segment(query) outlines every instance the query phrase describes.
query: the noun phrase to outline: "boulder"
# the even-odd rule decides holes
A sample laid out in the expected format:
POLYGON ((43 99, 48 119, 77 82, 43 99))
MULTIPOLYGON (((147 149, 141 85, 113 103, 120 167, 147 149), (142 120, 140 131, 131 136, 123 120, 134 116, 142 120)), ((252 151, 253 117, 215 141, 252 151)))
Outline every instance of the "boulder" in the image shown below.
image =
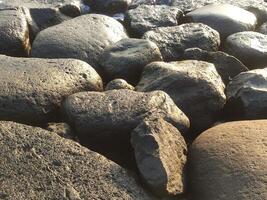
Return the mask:
POLYGON ((184 61, 167 63, 161 62, 153 62, 145 67, 140 81, 136 88, 137 91, 146 92, 156 90, 161 90, 169 94, 175 103, 189 118, 191 123, 191 127, 194 131, 199 132, 211 126, 219 116, 226 100, 224 92, 225 86, 216 70, 215 66, 213 64, 202 61, 190 60, 184 61))
POLYGON ((144 67, 151 62, 156 61, 161 61, 162 57, 159 49, 156 44, 148 40, 140 39, 136 39, 130 38, 128 39, 124 39, 112 45, 111 45, 104 49, 103 53, 100 58, 100 62, 101 68, 105 75, 105 79, 109 81, 116 78, 121 78, 132 84, 136 85, 139 80, 144 67))
POLYGON ((258 29, 258 33, 259 32, 263 34, 267 35, 267 22, 263 23, 258 29))
POLYGON ((82 91, 102 91, 102 81, 100 77, 93 68, 86 63, 82 61, 71 59, 48 59, 26 58, 16 58, 0 55, 0 111, 0 119, 21 122, 28 124, 41 124, 60 119, 60 109, 61 101, 68 96, 74 93, 82 91))
POLYGON ((136 127, 132 133, 131 142, 135 152, 135 156, 138 168, 144 181, 154 193, 160 196, 173 196, 181 194, 185 191, 185 166, 187 158, 187 147, 184 138, 176 128, 171 124, 162 119, 150 119, 144 120, 141 124, 136 127))
POLYGON ((121 89, 125 89, 134 90, 135 88, 124 80, 122 79, 115 79, 111 81, 106 85, 105 89, 106 91, 109 90, 121 89))
POLYGON ((90 6, 93 10, 98 12, 101 13, 107 13, 111 14, 118 13, 124 13, 128 8, 132 0, 85 0, 86 3, 90 5, 90 6))
POLYGON ((167 27, 162 27, 146 32, 142 38, 150 40, 156 43, 160 50, 165 61, 170 61, 182 59, 181 58, 186 48, 190 48, 197 47, 204 50, 213 51, 217 51, 220 44, 220 40, 219 33, 206 25, 199 23, 187 23, 179 26, 167 27))
POLYGON ((189 163, 188 173, 190 176, 190 190, 193 195, 193 200, 205 199, 206 200, 237 200, 266 199, 267 193, 266 183, 267 181, 267 175, 266 171, 267 161, 266 140, 267 136, 267 120, 259 120, 257 121, 241 121, 231 122, 219 125, 208 130, 201 134, 193 143, 188 157, 189 163))
POLYGON ((155 198, 144 191, 132 176, 124 169, 100 155, 81 146, 76 142, 62 138, 55 134, 40 128, 28 126, 11 122, 6 122, 2 121, 0 124, 0 143, 1 147, 0 158, 0 170, 1 180, 0 184, 1 190, 0 199, 38 199, 42 200, 49 199, 70 199, 74 200, 89 199, 123 199, 128 200, 143 199, 150 200, 155 198))
POLYGON ((170 5, 172 1, 173 0, 132 0, 130 7, 132 9, 137 7, 141 5, 170 5))

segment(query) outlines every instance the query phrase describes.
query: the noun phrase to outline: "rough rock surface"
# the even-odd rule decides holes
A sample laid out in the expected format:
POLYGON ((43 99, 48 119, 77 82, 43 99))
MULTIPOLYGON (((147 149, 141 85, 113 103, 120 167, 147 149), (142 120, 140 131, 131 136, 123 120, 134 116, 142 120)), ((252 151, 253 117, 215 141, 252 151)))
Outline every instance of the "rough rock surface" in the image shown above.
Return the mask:
POLYGON ((213 51, 217 51, 220 44, 220 40, 219 33, 206 25, 199 23, 186 23, 188 24, 183 24, 179 26, 167 27, 161 27, 154 30, 149 31, 144 34, 143 38, 148 39, 156 43, 160 50, 165 61, 171 61, 176 60, 181 58, 183 54, 185 49, 190 48, 197 47, 204 50, 213 51))
POLYGON ((259 27, 258 32, 262 33, 263 34, 267 35, 267 22, 264 23, 259 27))
POLYGON ((190 60, 184 61, 167 63, 161 62, 154 62, 146 66, 144 69, 141 80, 135 90, 144 92, 156 90, 161 90, 169 94, 177 106, 189 117, 192 128, 197 131, 201 131, 209 127, 213 123, 225 104, 226 98, 224 92, 225 87, 213 64, 202 61, 190 60))
POLYGON ((82 60, 88 63, 93 67, 99 72, 101 72, 99 68, 99 57, 102 52, 104 48, 124 38, 127 38, 127 35, 122 25, 118 22, 110 17, 102 15, 96 14, 87 14, 64 22, 58 25, 48 28, 44 30, 39 33, 34 41, 32 50, 32 54, 34 57, 53 58, 74 58, 82 60))
POLYGON ((105 89, 106 91, 109 90, 121 89, 125 89, 134 90, 135 88, 124 80, 122 79, 115 79, 111 81, 106 85, 105 89))
POLYGON ((259 120, 257 121, 246 121, 225 123, 210 129, 201 134, 194 142, 191 148, 189 156, 190 164, 188 174, 190 175, 191 189, 195 200, 203 199, 208 200, 237 200, 266 199, 267 194, 267 190, 266 186, 267 178, 266 168, 267 164, 267 148, 266 144, 267 132, 267 120, 259 120))
POLYGON ((136 39, 130 38, 132 39, 124 39, 104 49, 104 51, 100 58, 100 63, 102 71, 104 72, 105 78, 109 81, 116 78, 121 78, 132 84, 136 85, 139 80, 144 67, 151 62, 156 61, 161 61, 162 57, 159 49, 156 44, 148 40, 140 39, 136 39))
POLYGON ((57 134, 62 137, 64 138, 73 140, 78 142, 78 139, 76 135, 74 130, 66 123, 63 122, 59 123, 55 123, 51 122, 53 123, 48 123, 46 127, 44 128, 47 130, 57 134))
POLYGON ((149 119, 144 121, 136 127, 132 133, 131 142, 135 152, 135 156, 138 168, 144 181, 151 189, 156 194, 163 196, 172 196, 180 194, 185 191, 185 166, 187 158, 187 147, 184 138, 174 126, 162 119, 149 119))
POLYGON ((2 122, 0 124, 0 143, 1 147, 0 156, 0 171, 1 179, 0 184, 1 192, 0 199, 15 199, 19 200, 28 199, 70 199, 74 200, 89 199, 144 199, 149 200, 154 198, 148 195, 124 169, 100 155, 81 146, 77 143, 70 140, 64 139, 50 132, 40 128, 32 127, 11 122, 2 122))
POLYGON ((91 7, 93 10, 102 13, 121 13, 125 12, 128 8, 132 0, 85 0, 91 7))
POLYGON ((71 59, 47 59, 25 58, 16 58, 0 55, 0 111, 0 120, 9 120, 27 123, 27 124, 44 123, 49 121, 58 120, 61 101, 66 97, 74 93, 82 91, 97 91, 102 90, 102 81, 100 77, 93 68, 86 63, 82 61, 71 59))

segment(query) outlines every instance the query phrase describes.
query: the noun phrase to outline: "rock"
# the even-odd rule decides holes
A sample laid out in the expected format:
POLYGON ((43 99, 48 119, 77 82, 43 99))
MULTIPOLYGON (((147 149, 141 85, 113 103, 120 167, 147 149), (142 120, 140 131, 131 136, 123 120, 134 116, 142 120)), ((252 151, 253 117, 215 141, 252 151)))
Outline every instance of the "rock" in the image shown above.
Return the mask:
POLYGON ((51 27, 44 30, 40 32, 34 41, 33 45, 32 52, 33 57, 54 58, 74 58, 82 60, 88 63, 93 67, 99 72, 101 73, 99 66, 99 57, 102 52, 104 48, 124 38, 127 38, 127 35, 122 25, 118 22, 110 17, 102 15, 94 14, 87 14, 64 22, 56 26, 51 27))
POLYGON ((124 39, 114 44, 107 47, 104 51, 100 58, 100 64, 103 71, 105 75, 107 80, 111 80, 116 78, 120 78, 124 79, 130 83, 135 84, 139 81, 141 73, 142 73, 144 66, 154 61, 161 61, 162 57, 159 49, 156 44, 150 41, 142 39, 136 39, 131 38, 127 39, 124 39))
POLYGON ((203 23, 218 31, 220 35, 223 40, 230 35, 239 32, 246 31, 250 31, 254 30, 257 22, 256 16, 252 13, 233 5, 227 4, 211 4, 213 5, 208 5, 195 10, 186 14, 186 19, 190 22, 203 23))
POLYGON ((4 56, 0 56, 0 67, 1 71, 0 76, 0 119, 21 122, 28 124, 41 124, 60 119, 60 113, 59 111, 62 100, 71 94, 82 91, 94 90, 98 91, 102 90, 102 80, 92 67, 91 67, 86 63, 78 60, 70 59, 47 59, 25 58, 16 58, 4 56))
POLYGON ((64 14, 65 15, 72 17, 76 17, 81 15, 82 13, 82 3, 79 1, 73 1, 69 3, 66 3, 64 4, 59 7, 60 12, 64 14))
POLYGON ((62 123, 48 123, 46 128, 45 126, 45 129, 54 133, 55 133, 64 138, 73 140, 77 142, 79 142, 79 141, 73 129, 66 123, 60 122, 62 123))
POLYGON ((85 0, 85 2, 86 2, 91 6, 93 10, 101 13, 105 13, 105 12, 114 14, 117 13, 121 13, 125 12, 128 8, 132 0, 85 0))
POLYGON ((135 89, 132 85, 128 84, 125 80, 121 79, 115 79, 111 81, 106 85, 105 89, 106 91, 109 90, 121 89, 125 89, 134 90, 135 89))
POLYGON ((264 23, 259 27, 258 32, 262 33, 263 34, 267 35, 267 22, 264 23))
POLYGON ((132 133, 131 142, 133 147, 135 151, 135 156, 138 168, 141 174, 144 181, 151 189, 154 193, 164 197, 165 196, 171 196, 178 195, 183 193, 185 189, 185 166, 187 158, 187 147, 184 139, 178 130, 174 126, 167 122, 161 119, 144 120, 138 127, 136 127, 132 133))
POLYGON ((267 36, 263 34, 255 32, 247 31, 248 32, 244 32, 236 33, 230 36, 226 39, 225 49, 223 50, 229 54, 234 56, 244 63, 249 69, 262 68, 267 66, 267 36))
POLYGON ((191 123, 191 127, 194 131, 199 132, 211 126, 219 115, 225 103, 226 99, 224 92, 225 87, 214 65, 203 61, 189 60, 185 61, 167 63, 161 62, 153 62, 145 67, 140 81, 136 88, 137 91, 146 92, 156 90, 161 90, 169 94, 175 103, 189 118, 191 123))
POLYGON ((262 24, 267 21, 267 3, 262 3, 264 4, 253 4, 249 5, 244 9, 248 10, 248 11, 253 13, 257 18, 258 23, 257 25, 258 27, 261 23, 262 24))
POLYGON ((11 9, 6 9, 0 10, 0 54, 3 54, 13 56, 28 56, 31 48, 29 37, 29 31, 27 22, 26 18, 22 9, 15 9, 9 8, 11 9))
POLYGON ((190 152, 189 156, 190 164, 188 173, 190 177, 191 192, 196 200, 200 199, 211 200, 237 200, 266 199, 267 193, 266 183, 267 181, 267 175, 266 171, 267 161, 266 140, 267 136, 267 120, 259 120, 257 121, 239 121, 226 123, 210 129, 201 134, 194 142, 189 152, 190 152))
POLYGON ((217 71, 221 77, 225 85, 227 85, 234 77, 242 72, 248 71, 248 69, 244 64, 234 57, 220 51, 215 52, 211 52, 199 49, 200 48, 189 48, 191 49, 186 49, 184 53, 184 59, 200 60, 209 62, 214 64, 216 68, 217 71))
POLYGON ((132 0, 132 4, 131 2, 130 8, 132 8, 132 9, 137 7, 141 5, 170 5, 172 1, 173 0, 132 0))
POLYGON ((175 26, 177 26, 179 18, 183 16, 183 12, 179 9, 175 7, 173 7, 162 5, 141 5, 137 7, 137 8, 129 10, 126 15, 126 22, 129 28, 129 32, 131 32, 134 36, 138 37, 142 37, 144 33, 150 30, 154 29, 158 27, 175 26))
POLYGON ((267 118, 267 103, 266 105, 267 99, 267 68, 263 69, 259 69, 253 70, 246 72, 244 72, 235 77, 229 84, 226 89, 227 103, 225 107, 225 111, 228 117, 232 118, 243 119, 262 119, 267 118))
POLYGON ((182 57, 185 49, 190 48, 197 47, 204 50, 213 51, 217 51, 220 44, 220 40, 219 33, 206 25, 198 23, 186 23, 188 24, 183 24, 179 26, 167 27, 162 27, 146 32, 143 37, 144 39, 148 39, 156 43, 160 50, 165 61, 177 60, 182 57))
POLYGON ((6 199, 38 199, 42 200, 47 199, 70 199, 74 200, 87 199, 144 199, 149 200, 154 198, 145 192, 138 184, 133 177, 131 177, 127 171, 100 155, 81 146, 77 143, 70 140, 64 139, 48 131, 36 127, 32 127, 12 122, 0 122, 0 139, 1 150, 0 154, 1 190, 1 198, 6 199))

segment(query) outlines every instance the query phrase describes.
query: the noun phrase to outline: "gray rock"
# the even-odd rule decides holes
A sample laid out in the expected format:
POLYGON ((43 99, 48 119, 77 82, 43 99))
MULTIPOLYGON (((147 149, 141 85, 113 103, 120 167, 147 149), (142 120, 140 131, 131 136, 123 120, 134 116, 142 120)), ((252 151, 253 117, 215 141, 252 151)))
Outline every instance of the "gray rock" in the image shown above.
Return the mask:
POLYGON ((111 81, 106 85, 105 89, 106 91, 109 90, 121 89, 125 89, 134 90, 135 88, 124 80, 122 79, 115 79, 111 81))
POLYGON ((210 129, 201 134, 194 142, 191 148, 189 156, 189 170, 191 191, 194 197, 193 200, 205 199, 206 200, 237 200, 266 199, 267 193, 266 183, 267 181, 267 175, 266 171, 267 161, 266 140, 267 136, 267 120, 260 120, 256 121, 248 121, 232 122, 223 124, 210 129))
POLYGON ((60 12, 68 16, 72 17, 76 17, 81 15, 83 11, 82 10, 82 5, 83 5, 81 1, 76 1, 78 0, 67 3, 64 4, 59 7, 60 12))
POLYGON ((216 68, 217 71, 221 77, 226 86, 229 82, 234 77, 242 72, 248 71, 248 69, 244 64, 234 57, 220 51, 215 52, 211 52, 199 49, 200 48, 193 48, 189 49, 186 49, 183 56, 185 59, 200 60, 209 62, 214 64, 216 68))
POLYGON ((137 127, 136 127, 132 133, 131 142, 135 151, 135 156, 138 168, 144 181, 151 189, 154 193, 164 197, 165 196, 173 196, 181 194, 185 191, 185 166, 187 158, 187 147, 184 139, 178 130, 171 124, 161 119, 148 119, 150 120, 145 120, 137 127))
POLYGON ((81 1, 79 0, 18 0, 1 0, 0 7, 0 8, 3 7, 25 7, 29 8, 44 7, 42 8, 54 7, 59 6, 63 4, 67 4, 72 2, 75 1, 81 1))
POLYGON ((242 32, 231 35, 226 39, 226 43, 224 49, 224 51, 231 55, 235 56, 237 58, 245 64, 249 69, 262 68, 266 67, 267 65, 267 35, 255 32, 248 31, 246 32, 242 32))
POLYGON ((44 30, 39 33, 34 41, 32 50, 32 54, 34 57, 53 58, 74 58, 82 60, 88 63, 93 67, 99 72, 101 73, 101 70, 99 68, 99 57, 102 52, 104 48, 124 38, 127 38, 127 35, 122 25, 118 22, 110 17, 102 15, 94 14, 87 14, 64 22, 56 26, 51 27, 44 30))
POLYGON ((183 54, 185 49, 190 48, 197 47, 204 50, 213 51, 217 51, 220 44, 220 40, 219 33, 206 25, 198 23, 186 23, 188 24, 183 24, 179 26, 167 27, 162 27, 146 32, 143 37, 144 39, 148 39, 156 43, 160 50, 165 61, 170 61, 177 60, 181 58, 183 54))
POLYGON ((216 70, 215 66, 213 64, 202 61, 190 60, 184 61, 167 63, 161 62, 154 62, 146 66, 144 69, 141 80, 135 90, 144 92, 156 90, 161 90, 169 94, 175 103, 190 119, 192 129, 198 132, 203 130, 211 126, 220 113, 225 103, 226 99, 224 92, 225 86, 216 70))
POLYGON ((0 111, 0 120, 8 120, 21 122, 29 124, 40 124, 55 120, 58 120, 60 114, 59 110, 62 100, 68 96, 76 92, 92 90, 97 91, 102 90, 102 80, 95 70, 86 63, 78 60, 70 59, 45 59, 23 58, 16 58, 4 56, 0 56, 0 111))
POLYGON ((195 10, 186 14, 187 21, 192 22, 201 23, 205 24, 218 31, 220 35, 223 40, 230 35, 239 32, 246 31, 250 31, 254 30, 257 22, 256 16, 252 13, 233 5, 227 4, 211 4, 213 5, 208 5, 195 10))
POLYGON ((132 0, 132 2, 130 8, 136 8, 137 6, 144 5, 170 5, 172 1, 173 0, 132 0))
POLYGON ((77 143, 70 140, 64 139, 50 132, 40 128, 32 127, 11 122, 0 122, 0 143, 1 147, 0 158, 0 170, 1 180, 0 184, 1 190, 1 199, 14 199, 18 200, 31 199, 38 199, 42 200, 49 199, 70 199, 74 200, 89 199, 130 199, 134 200, 139 199, 143 199, 150 200, 154 198, 146 193, 138 184, 133 177, 130 176, 128 172, 119 166, 100 155, 81 146, 77 143))
POLYGON ((267 35, 267 22, 263 23, 258 29, 258 33, 259 32, 263 34, 267 35))
POLYGON ((100 58, 100 64, 103 71, 105 75, 107 80, 111 80, 117 78, 121 78, 132 84, 136 85, 140 78, 140 76, 143 70, 144 66, 154 61, 161 61, 162 57, 159 49, 156 44, 150 41, 142 39, 135 39, 131 38, 129 39, 123 39, 116 43, 105 48, 103 53, 100 58))
POLYGON ((179 18, 183 16, 183 12, 179 9, 175 7, 173 7, 162 5, 141 5, 137 7, 137 8, 129 10, 126 15, 126 22, 130 32, 135 36, 138 37, 142 37, 144 33, 150 30, 154 29, 158 27, 177 26, 179 18))
POLYGON ((116 13, 121 13, 125 12, 128 8, 132 0, 85 0, 85 2, 86 2, 91 6, 93 10, 101 13, 105 13, 105 12, 113 14, 116 13))
POLYGON ((31 48, 30 42, 28 25, 26 17, 22 9, 14 9, 9 8, 11 9, 6 9, 0 10, 0 54, 2 54, 14 56, 28 56, 31 48))
POLYGON ((258 69, 242 73, 237 76, 230 82, 226 88, 227 102, 225 107, 225 111, 228 117, 232 118, 245 119, 262 119, 267 118, 267 68, 263 69, 258 69))
POLYGON ((73 141, 79 142, 79 141, 73 129, 66 123, 60 122, 62 123, 48 123, 46 127, 44 128, 47 130, 57 134, 62 137, 68 139, 75 140, 73 141))

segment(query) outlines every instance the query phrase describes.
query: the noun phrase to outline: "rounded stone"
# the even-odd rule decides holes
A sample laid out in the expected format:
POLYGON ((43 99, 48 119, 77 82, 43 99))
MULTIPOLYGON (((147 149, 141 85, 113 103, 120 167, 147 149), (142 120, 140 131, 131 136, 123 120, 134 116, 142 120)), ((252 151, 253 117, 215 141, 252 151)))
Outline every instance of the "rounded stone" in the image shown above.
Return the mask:
POLYGON ((125 89, 134 90, 135 88, 124 80, 122 79, 115 79, 111 81, 106 85, 105 90, 105 91, 110 90, 121 89, 125 89))

